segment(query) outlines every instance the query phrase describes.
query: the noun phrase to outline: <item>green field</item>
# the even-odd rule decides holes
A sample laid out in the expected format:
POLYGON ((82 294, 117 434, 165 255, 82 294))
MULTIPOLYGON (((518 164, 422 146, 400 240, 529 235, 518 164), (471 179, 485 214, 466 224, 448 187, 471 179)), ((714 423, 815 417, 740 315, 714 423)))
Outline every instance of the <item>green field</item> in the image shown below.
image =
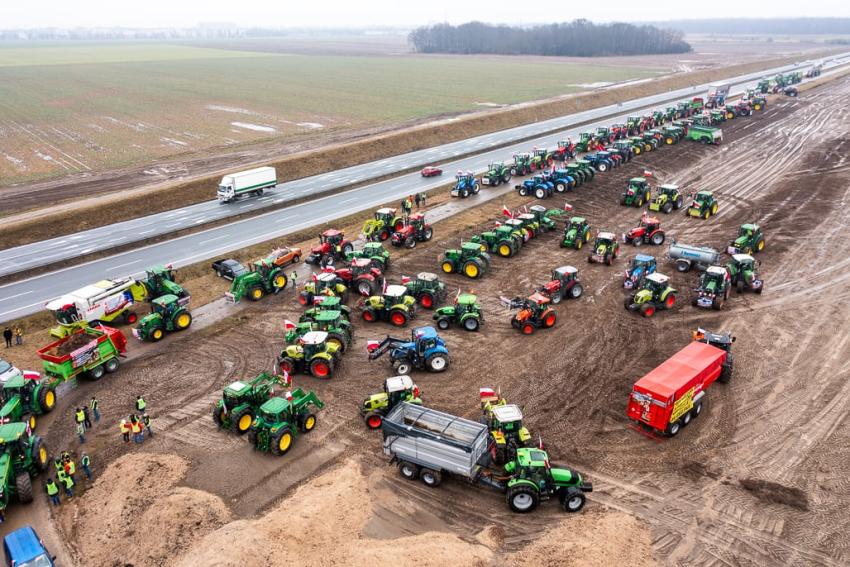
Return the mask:
POLYGON ((478 110, 489 106, 521 102, 582 90, 581 84, 618 81, 653 76, 657 70, 567 62, 539 58, 423 56, 409 54, 356 56, 269 52, 158 43, 111 42, 107 43, 22 44, 0 45, 0 185, 78 172, 97 171, 125 165, 141 164, 182 152, 197 152, 270 138, 296 139, 450 113, 478 110))

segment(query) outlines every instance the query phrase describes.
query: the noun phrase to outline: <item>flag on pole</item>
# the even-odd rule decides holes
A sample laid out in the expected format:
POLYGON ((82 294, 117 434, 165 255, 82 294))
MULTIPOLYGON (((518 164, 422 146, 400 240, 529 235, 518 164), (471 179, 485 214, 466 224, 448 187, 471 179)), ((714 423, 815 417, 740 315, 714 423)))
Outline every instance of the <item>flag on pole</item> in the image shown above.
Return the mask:
POLYGON ((286 319, 285 319, 284 323, 285 331, 289 331, 292 330, 296 328, 296 324, 290 320, 286 319))
POLYGON ((644 170, 643 175, 645 177, 653 177, 653 172, 648 170, 644 170))
POLYGON ((283 373, 283 382, 286 386, 290 386, 292 383, 292 379, 288 371, 284 370, 283 373))
POLYGON ((502 211, 503 215, 509 217, 509 218, 513 218, 513 214, 511 212, 507 207, 503 205, 502 211))
POLYGON ((375 350, 380 345, 379 341, 372 340, 368 340, 367 343, 367 352, 371 352, 375 350))
POLYGON ((293 400, 293 396, 291 391, 287 391, 285 394, 285 398, 287 401, 291 401, 293 400))
POLYGON ((563 209, 567 212, 572 211, 573 209, 572 205, 568 203, 565 203, 563 209))
POLYGON ((401 278, 401 284, 404 285, 410 282, 411 280, 412 279, 408 276, 404 276, 404 274, 401 278))
POLYGON ((493 388, 485 387, 480 387, 479 390, 479 395, 480 399, 484 400, 494 398, 496 397, 496 393, 493 388))
POLYGON ((316 274, 311 274, 313 282, 315 283, 318 282, 318 279, 316 274))

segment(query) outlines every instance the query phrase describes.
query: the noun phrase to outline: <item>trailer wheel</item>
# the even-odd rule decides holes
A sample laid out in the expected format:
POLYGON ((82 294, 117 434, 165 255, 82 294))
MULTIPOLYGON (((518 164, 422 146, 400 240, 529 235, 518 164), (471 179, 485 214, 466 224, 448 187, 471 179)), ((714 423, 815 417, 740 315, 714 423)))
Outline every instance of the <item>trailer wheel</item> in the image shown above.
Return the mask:
POLYGON ((527 485, 515 486, 509 489, 507 495, 507 502, 512 511, 519 513, 528 513, 536 509, 539 504, 539 494, 535 489, 527 485))
POLYGON ((405 461, 401 461, 398 466, 399 474, 404 478, 408 480, 415 480, 419 475, 419 467, 412 463, 405 461))
POLYGON ((568 489, 562 493, 560 497, 560 502, 566 512, 571 513, 575 513, 581 510, 584 506, 586 501, 586 497, 580 490, 574 489, 568 489))
POLYGON ((102 365, 99 365, 89 370, 89 378, 94 381, 96 381, 102 378, 105 372, 105 371, 102 365))
POLYGON ((691 422, 692 418, 692 413, 689 411, 684 414, 681 419, 681 427, 685 427, 691 422))
POLYGON ((118 370, 120 363, 118 358, 114 357, 106 361, 103 366, 107 373, 113 373, 118 370))
POLYGON ((440 471, 435 470, 428 468, 422 468, 419 475, 420 480, 427 486, 431 488, 436 488, 441 484, 442 480, 442 475, 440 471))
POLYGON ((686 260, 680 259, 676 261, 676 267, 677 271, 684 273, 689 271, 691 266, 690 262, 686 260))
POLYGON ((702 402, 698 401, 695 405, 692 411, 693 415, 693 419, 696 419, 700 414, 702 410, 702 402))
POLYGON ((681 428, 680 421, 675 422, 670 424, 667 429, 667 435, 671 437, 676 436, 679 432, 681 428))

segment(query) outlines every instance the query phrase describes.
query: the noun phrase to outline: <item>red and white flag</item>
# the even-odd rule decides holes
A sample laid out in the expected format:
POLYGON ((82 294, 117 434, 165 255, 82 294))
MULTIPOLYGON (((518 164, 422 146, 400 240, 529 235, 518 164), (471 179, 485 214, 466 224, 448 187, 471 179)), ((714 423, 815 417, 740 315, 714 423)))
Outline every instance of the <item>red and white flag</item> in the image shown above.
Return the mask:
POLYGON ((285 399, 289 401, 291 401, 293 400, 293 396, 291 391, 287 391, 285 394, 285 399))
POLYGON ((404 274, 401 278, 401 284, 404 285, 410 282, 411 280, 412 279, 408 276, 404 276, 404 274))
POLYGON ((496 393, 494 389, 487 387, 479 388, 479 395, 481 399, 487 399, 496 397, 496 393))
POLYGON ((296 324, 290 320, 286 319, 285 318, 284 325, 285 331, 289 331, 294 329, 296 328, 296 324))
POLYGON ((289 373, 285 370, 283 372, 283 381, 286 386, 291 386, 292 382, 292 379, 289 373))
POLYGON ((495 227, 500 227, 502 223, 498 221, 495 222, 495 227))
POLYGON ((571 204, 567 203, 565 203, 563 209, 563 210, 568 212, 573 210, 573 206, 571 204))
POLYGON ((368 340, 366 345, 367 347, 367 351, 370 352, 374 351, 380 344, 380 342, 378 341, 372 340, 368 340))
POLYGON ((653 177, 653 172, 648 170, 644 170, 643 175, 645 177, 653 177))
POLYGON ((332 266, 326 265, 327 266, 323 266, 321 271, 324 273, 332 273, 334 272, 334 268, 332 266))
POLYGON ((319 280, 318 279, 316 274, 311 274, 313 282, 315 283, 319 280))
POLYGON ((509 218, 513 218, 513 214, 507 207, 503 205, 502 211, 503 215, 509 217, 509 218))

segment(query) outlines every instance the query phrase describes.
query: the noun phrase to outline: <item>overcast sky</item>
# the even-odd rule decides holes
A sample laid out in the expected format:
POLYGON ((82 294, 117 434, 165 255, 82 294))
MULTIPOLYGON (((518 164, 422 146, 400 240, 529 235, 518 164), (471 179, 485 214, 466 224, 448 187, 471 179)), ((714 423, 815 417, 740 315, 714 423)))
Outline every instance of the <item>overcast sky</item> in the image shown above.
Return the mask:
POLYGON ((682 0, 653 0, 649 2, 630 0, 607 0, 603 2, 522 2, 498 0, 277 0, 1 0, 0 28, 70 27, 79 26, 170 27, 188 27, 200 22, 231 22, 241 26, 292 27, 358 27, 380 25, 414 26, 442 21, 461 23, 472 20, 505 23, 534 23, 585 18, 597 21, 637 21, 712 17, 785 17, 850 16, 850 0, 817 0, 803 3, 798 0, 740 1, 715 4, 682 0))

